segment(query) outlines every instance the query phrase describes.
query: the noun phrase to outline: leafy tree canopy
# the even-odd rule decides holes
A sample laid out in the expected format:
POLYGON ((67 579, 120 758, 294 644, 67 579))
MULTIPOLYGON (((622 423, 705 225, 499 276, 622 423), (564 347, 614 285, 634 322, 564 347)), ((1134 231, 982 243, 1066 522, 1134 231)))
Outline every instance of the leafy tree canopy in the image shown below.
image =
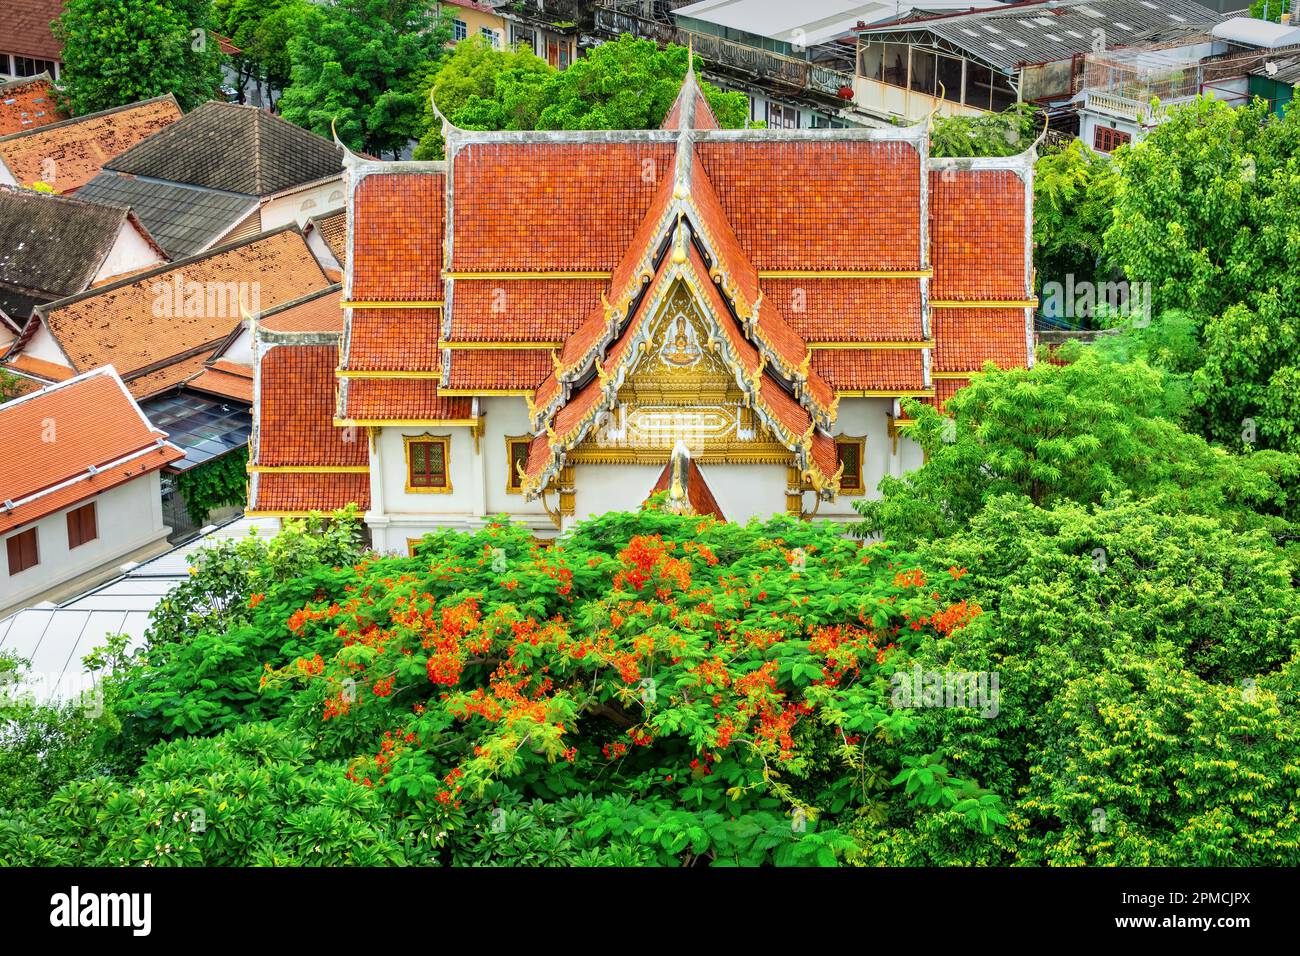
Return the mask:
POLYGON ((221 53, 216 40, 208 34, 214 24, 210 0, 67 0, 53 30, 63 45, 60 98, 73 114, 80 115, 170 93, 186 111, 213 97, 220 84, 221 53))
MULTIPOLYGON (((663 51, 652 41, 626 35, 595 47, 565 70, 557 71, 526 49, 499 52, 477 37, 462 41, 429 82, 437 107, 454 125, 466 129, 499 130, 546 129, 654 129, 662 123, 680 88, 688 64, 688 50, 671 44, 663 51)), ((721 126, 738 129, 746 124, 749 106, 743 93, 725 93, 703 80, 699 83, 721 126)), ((441 128, 430 110, 430 125, 415 153, 416 158, 440 158, 442 149, 441 128)))
POLYGON ((387 153, 395 157, 422 131, 423 97, 417 85, 421 69, 440 58, 451 31, 446 21, 439 17, 434 0, 338 0, 297 23, 300 31, 288 41, 291 82, 279 101, 282 116, 323 136, 329 136, 334 121, 339 136, 350 148, 373 154, 387 153))

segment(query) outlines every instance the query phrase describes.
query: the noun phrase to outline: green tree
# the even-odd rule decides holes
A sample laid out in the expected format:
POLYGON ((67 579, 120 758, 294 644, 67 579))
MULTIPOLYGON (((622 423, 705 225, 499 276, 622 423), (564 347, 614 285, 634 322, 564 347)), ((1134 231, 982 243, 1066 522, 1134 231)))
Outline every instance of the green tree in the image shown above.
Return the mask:
POLYGON ((907 405, 917 423, 908 430, 927 452, 927 464, 904 478, 885 477, 879 487, 882 497, 855 505, 865 518, 857 532, 878 535, 906 544, 959 532, 995 495, 1015 494, 1043 507, 1065 500, 1092 504, 1123 490, 1160 499, 1169 511, 1212 515, 1251 525, 1267 526, 1282 536, 1296 517, 1300 458, 1269 452, 1236 457, 1181 429, 1162 373, 1141 362, 1109 362, 1090 349, 1080 349, 1067 365, 1039 361, 1034 368, 1001 371, 988 367, 946 403, 948 418, 920 402, 907 405))
POLYGON ((319 7, 305 0, 214 0, 214 21, 217 29, 228 37, 242 52, 234 58, 233 64, 238 74, 237 89, 240 103, 244 102, 246 85, 251 81, 266 87, 273 106, 275 92, 287 86, 290 80, 291 64, 288 45, 295 33, 307 31, 305 20, 322 15, 319 7))
POLYGON ((1042 123, 1035 108, 1028 104, 1016 104, 997 114, 963 115, 934 118, 931 129, 931 156, 949 158, 1012 155, 1026 151, 1042 131, 1042 123))
POLYGON ((172 92, 183 109, 189 109, 213 97, 220 83, 221 50, 209 32, 213 26, 211 0, 67 0, 53 30, 63 45, 60 99, 72 113, 80 115, 172 92))
MULTIPOLYGON (((460 43, 429 83, 439 110, 457 127, 478 130, 575 129, 657 129, 671 107, 684 79, 690 52, 673 44, 661 50, 653 41, 626 36, 597 46, 563 72, 553 69, 527 50, 496 51, 474 38, 460 43)), ((724 129, 745 127, 749 108, 744 94, 724 92, 701 80, 701 88, 711 109, 724 129)), ((417 148, 416 158, 439 158, 442 154, 441 126, 429 112, 430 125, 417 148)))
POLYGON ((176 478, 176 485, 184 499, 188 516, 197 526, 205 523, 210 512, 223 506, 242 505, 246 500, 248 451, 247 446, 179 473, 176 478))
POLYGON ((1077 282, 1093 281, 1100 276, 1108 277, 1111 270, 1105 260, 1102 238, 1111 224, 1115 175, 1110 157, 1095 153, 1077 140, 1072 140, 1067 148, 1041 157, 1036 163, 1034 183, 1034 258, 1037 284, 1040 291, 1045 282, 1065 283, 1071 274, 1077 282))
POLYGON ((302 31, 288 41, 292 80, 280 99, 280 112, 285 118, 323 136, 329 136, 334 122, 340 139, 351 148, 376 155, 387 153, 396 158, 410 141, 423 131, 424 100, 418 81, 427 64, 439 59, 451 32, 448 23, 439 17, 434 0, 340 0, 319 10, 321 14, 298 22, 302 31))

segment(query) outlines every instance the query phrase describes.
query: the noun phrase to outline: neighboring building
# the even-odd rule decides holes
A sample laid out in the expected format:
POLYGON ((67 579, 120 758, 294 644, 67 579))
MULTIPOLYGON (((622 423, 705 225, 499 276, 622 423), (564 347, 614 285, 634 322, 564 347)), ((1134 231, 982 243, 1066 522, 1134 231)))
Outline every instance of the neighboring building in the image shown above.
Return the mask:
POLYGON ((580 23, 588 14, 589 0, 498 0, 492 4, 506 22, 507 33, 506 42, 511 49, 523 44, 556 69, 565 69, 575 61, 578 55, 578 43, 580 23))
POLYGON ((41 703, 75 700, 95 685, 98 675, 87 670, 83 662, 87 655, 106 644, 109 635, 126 635, 128 653, 144 648, 153 610, 173 588, 190 578, 190 568, 196 564, 196 553, 225 541, 239 541, 253 534, 265 540, 280 530, 278 520, 240 518, 217 527, 205 527, 198 537, 146 561, 125 563, 116 577, 60 601, 23 609, 0 621, 0 652, 32 662, 23 689, 41 703))
POLYGON ((45 72, 57 81, 61 65, 62 46, 53 35, 51 24, 62 14, 63 0, 6 0, 0 18, 0 79, 35 77, 45 72))
POLYGON ((625 33, 692 48, 708 80, 724 90, 744 92, 750 102, 750 120, 765 123, 771 128, 840 127, 851 124, 843 117, 853 92, 853 46, 839 41, 850 35, 860 16, 884 15, 885 3, 852 3, 835 0, 809 5, 770 4, 762 0, 704 0, 698 3, 661 5, 640 0, 609 0, 594 11, 597 34, 611 40, 625 33))
POLYGON ((57 193, 66 194, 78 190, 99 173, 102 167, 114 157, 181 118, 181 112, 174 98, 168 95, 42 126, 37 128, 0 137, 0 185, 19 185, 29 187, 42 182, 57 193))
MULTIPOLYGON (((168 258, 133 212, 124 207, 102 205, 71 198, 0 186, 0 307, 21 329, 37 308, 53 301, 78 294, 118 277, 165 263, 168 258)), ((71 377, 70 369, 58 377, 71 377)))
POLYGON ((146 419, 112 367, 102 367, 0 405, 0 433, 7 452, 0 459, 0 534, 4 537, 7 565, 0 579, 0 616, 20 606, 70 593, 117 574, 122 562, 141 559, 166 549, 168 529, 161 518, 160 471, 184 454, 146 419))
POLYGON ((174 124, 105 162, 103 171, 82 190, 83 198, 131 206, 173 257, 188 256, 288 224, 303 225, 311 218, 343 208, 341 151, 335 144, 256 107, 208 101, 174 124))
POLYGON ((1255 95, 1263 95, 1277 111, 1290 99, 1291 88, 1285 79, 1294 72, 1282 67, 1300 53, 1300 28, 1240 16, 1215 25, 1203 42, 1163 49, 1134 49, 1087 55, 1078 111, 1080 139, 1097 151, 1108 153, 1126 143, 1141 140, 1150 130, 1168 118, 1170 110, 1204 93, 1233 106, 1244 105, 1255 95))
POLYGON ((348 156, 348 249, 341 342, 333 329, 276 331, 263 321, 256 334, 256 426, 249 511, 276 515, 360 504, 377 549, 398 552, 432 528, 478 528, 504 512, 549 536, 590 514, 638 507, 656 486, 679 490, 679 504, 740 521, 777 512, 855 521, 854 499, 922 464, 921 448, 908 438, 900 400, 911 396, 940 406, 988 360, 1006 368, 1032 364, 1031 198, 1034 154, 967 160, 930 160, 926 126, 840 130, 719 130, 689 70, 680 95, 659 131, 469 132, 444 125, 445 162, 385 163, 348 156))
POLYGON ((1081 88, 1086 55, 1133 47, 1160 48, 1186 47, 1205 41, 1220 18, 1192 0, 1030 0, 989 10, 934 16, 873 26, 858 31, 858 73, 854 97, 857 108, 883 118, 917 121, 934 113, 946 115, 1002 111, 1017 102, 1032 102, 1048 110, 1054 128, 1073 131, 1076 120, 1074 98, 1081 88))
POLYGON ((506 49, 509 25, 505 18, 491 5, 471 0, 442 0, 442 14, 452 22, 452 45, 469 37, 480 37, 495 49, 502 50, 506 49))
POLYGON ((1251 72, 1248 82, 1249 93, 1252 98, 1258 96, 1269 102, 1271 111, 1281 118, 1294 97, 1296 84, 1300 84, 1300 55, 1256 66, 1251 72))
POLYGON ((45 126, 67 118, 59 109, 54 96, 54 87, 47 73, 28 79, 19 79, 0 84, 0 137, 45 126))
POLYGON ((220 347, 228 358, 227 340, 243 320, 243 310, 265 309, 330 285, 296 227, 285 227, 123 278, 79 294, 40 305, 4 359, 4 367, 39 380, 55 380, 60 375, 77 374, 105 365, 114 364, 134 397, 143 400, 177 388, 206 371, 208 361, 220 347))

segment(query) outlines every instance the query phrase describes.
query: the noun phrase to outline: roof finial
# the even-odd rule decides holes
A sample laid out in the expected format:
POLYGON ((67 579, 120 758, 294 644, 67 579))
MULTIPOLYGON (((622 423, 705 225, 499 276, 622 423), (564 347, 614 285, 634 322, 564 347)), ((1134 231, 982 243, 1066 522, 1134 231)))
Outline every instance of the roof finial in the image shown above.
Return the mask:
POLYGON ((688 77, 692 75, 694 70, 693 61, 693 34, 688 33, 688 69, 687 73, 688 77))

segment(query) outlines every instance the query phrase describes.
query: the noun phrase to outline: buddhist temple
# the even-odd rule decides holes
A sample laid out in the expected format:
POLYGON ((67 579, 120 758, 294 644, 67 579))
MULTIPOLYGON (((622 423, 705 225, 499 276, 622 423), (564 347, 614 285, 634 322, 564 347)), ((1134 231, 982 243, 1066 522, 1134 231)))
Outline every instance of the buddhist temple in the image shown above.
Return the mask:
POLYGON ((927 123, 884 129, 720 130, 690 70, 661 129, 635 131, 473 132, 444 123, 445 161, 389 162, 346 156, 347 236, 340 322, 320 318, 318 304, 255 320, 255 422, 250 469, 250 512, 283 516, 359 504, 378 550, 399 551, 435 527, 475 528, 504 513, 548 537, 593 513, 638 508, 657 489, 681 506, 737 522, 781 512, 852 522, 855 500, 922 463, 921 448, 908 438, 901 401, 910 396, 939 406, 985 364, 1025 366, 1033 362, 1031 227, 1033 149, 1013 157, 955 160, 930 158, 927 123))

